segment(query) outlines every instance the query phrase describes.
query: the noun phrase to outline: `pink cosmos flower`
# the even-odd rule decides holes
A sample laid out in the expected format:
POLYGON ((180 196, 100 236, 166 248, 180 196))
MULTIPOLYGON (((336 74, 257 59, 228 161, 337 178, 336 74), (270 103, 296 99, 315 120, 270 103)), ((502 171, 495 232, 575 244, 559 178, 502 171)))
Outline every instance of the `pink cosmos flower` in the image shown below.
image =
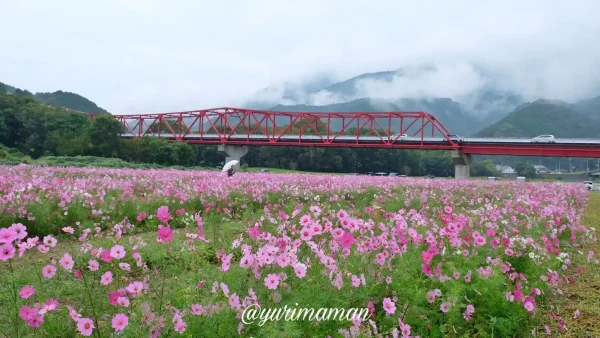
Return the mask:
POLYGON ((129 298, 122 296, 117 299, 117 304, 124 307, 129 307, 130 303, 129 298))
POLYGON ((37 315, 37 310, 32 308, 27 305, 23 305, 20 309, 19 314, 20 318, 25 321, 26 321, 33 317, 37 315))
POLYGON ((180 333, 184 333, 186 329, 187 324, 183 321, 176 321, 178 322, 174 323, 174 327, 175 331, 179 332, 180 333))
POLYGON ((441 311, 445 313, 449 312, 450 308, 450 304, 446 302, 445 302, 440 305, 440 307, 441 311))
POLYGON ((527 311, 531 313, 535 308, 535 307, 532 302, 528 301, 524 303, 524 306, 527 311))
POLYGON ((123 331, 128 324, 128 318, 129 317, 124 314, 119 313, 112 317, 112 328, 114 328, 116 332, 117 331, 123 331))
POLYGON ((357 276, 353 275, 351 276, 352 282, 353 283, 351 283, 353 287, 359 287, 361 282, 361 281, 357 276))
POLYGON ((267 288, 272 290, 277 289, 277 288, 279 284, 279 276, 276 274, 269 274, 264 280, 265 285, 267 288))
POLYGON ((394 313, 396 309, 395 303, 389 298, 384 298, 383 303, 384 310, 390 315, 394 313))
POLYGON ((157 338, 161 337, 162 333, 161 329, 158 327, 154 327, 150 332, 150 338, 157 338))
POLYGON ((130 283, 126 289, 131 295, 135 297, 142 293, 143 287, 143 283, 139 282, 140 281, 136 281, 131 283, 130 283))
POLYGON ((66 270, 70 271, 73 267, 74 266, 74 262, 71 255, 69 253, 65 253, 61 259, 60 262, 61 266, 66 270))
POLYGON ((300 231, 300 237, 303 241, 307 241, 311 240, 313 235, 312 230, 308 227, 304 228, 300 231))
POLYGON ((411 328, 410 325, 402 323, 400 326, 403 336, 403 338, 405 337, 409 337, 411 332, 411 328))
POLYGON ((140 222, 142 222, 145 218, 146 220, 147 214, 146 212, 142 212, 138 214, 137 219, 140 222))
POLYGON ((17 232, 12 228, 1 228, 0 231, 0 243, 10 244, 11 243, 17 239, 17 232))
POLYGON ((312 221, 310 215, 306 214, 307 215, 302 216, 300 220, 301 225, 304 227, 311 225, 312 221))
POLYGON ((170 242, 173 238, 173 236, 171 228, 166 226, 160 226, 157 236, 157 241, 160 243, 165 242, 163 243, 167 243, 170 242))
POLYGON ((430 291, 427 294, 427 299, 428 303, 430 303, 431 304, 435 302, 435 300, 436 296, 434 292, 430 291))
POLYGON ((118 259, 122 259, 125 255, 126 252, 124 247, 120 245, 114 245, 110 250, 110 256, 113 258, 118 259))
POLYGON ((42 244, 37 246, 38 251, 44 254, 49 252, 50 249, 51 248, 46 245, 42 244))
POLYGON ((424 274, 429 276, 432 275, 433 271, 430 265, 426 264, 422 264, 422 270, 424 274))
POLYGON ((46 246, 51 247, 55 247, 57 243, 57 240, 52 235, 48 235, 43 238, 43 242, 46 246))
POLYGON ((48 278, 49 279, 55 276, 57 270, 55 266, 51 265, 46 265, 42 270, 42 274, 44 278, 48 278))
POLYGON ((170 221, 171 219, 171 215, 169 212, 169 208, 166 206, 162 206, 157 209, 157 216, 160 222, 166 223, 170 221))
POLYGON ((117 302, 120 297, 122 297, 122 294, 119 292, 110 292, 109 294, 108 292, 109 303, 112 305, 118 305, 118 303, 117 302))
POLYGON ((17 235, 17 239, 22 240, 26 238, 27 234, 26 228, 23 224, 19 223, 14 223, 16 224, 12 224, 12 225, 10 228, 14 230, 17 235))
POLYGON ((101 284, 103 285, 107 285, 111 283, 113 279, 112 272, 110 271, 106 271, 101 277, 101 284))
POLYGON ((20 297, 24 299, 27 299, 31 297, 35 293, 35 289, 33 286, 29 285, 25 285, 20 291, 20 297))
POLYGON ((203 312, 203 306, 199 304, 192 304, 191 308, 192 314, 197 315, 201 315, 203 312))
POLYGON ((48 300, 47 301, 45 304, 48 305, 51 310, 53 310, 57 308, 59 304, 58 300, 52 298, 48 300))
POLYGON ((248 230, 248 233, 251 238, 256 239, 260 237, 260 230, 258 226, 254 226, 248 230))
POLYGON ((111 251, 109 250, 103 250, 101 254, 101 259, 106 262, 110 262, 113 258, 111 256, 111 251))
POLYGON ((305 264, 301 263, 297 263, 294 268, 294 271, 297 276, 297 277, 302 278, 306 276, 307 268, 305 264))
POLYGON ((42 316, 36 314, 28 319, 27 321, 27 325, 30 327, 34 328, 38 328, 40 325, 44 323, 44 320, 42 316))
POLYGON ((5 261, 10 259, 14 257, 15 251, 15 249, 12 244, 7 243, 1 246, 0 247, 0 260, 5 261))
POLYGON ((240 302, 239 295, 238 297, 235 293, 230 296, 229 297, 229 306, 230 304, 231 308, 236 309, 240 306, 240 302))
POLYGON ((95 260, 89 260, 88 262, 88 266, 90 271, 95 271, 99 270, 99 263, 95 260))
POLYGON ((79 331, 81 335, 86 336, 91 336, 92 332, 95 327, 91 319, 87 318, 82 318, 77 321, 77 330, 79 331))
POLYGON ((338 242, 345 248, 349 248, 354 244, 355 240, 354 236, 349 232, 345 232, 342 236, 338 238, 338 242))

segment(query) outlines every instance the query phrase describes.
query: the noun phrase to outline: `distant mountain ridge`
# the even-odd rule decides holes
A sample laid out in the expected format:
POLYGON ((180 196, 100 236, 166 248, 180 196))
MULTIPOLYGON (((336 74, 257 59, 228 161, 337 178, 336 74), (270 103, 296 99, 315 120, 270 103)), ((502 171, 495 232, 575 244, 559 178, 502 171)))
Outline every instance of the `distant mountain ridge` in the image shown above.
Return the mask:
POLYGON ((23 90, 0 82, 0 87, 4 87, 7 93, 12 94, 19 94, 31 97, 40 102, 42 102, 52 106, 61 107, 87 113, 96 114, 110 114, 110 113, 93 102, 86 98, 78 94, 59 90, 51 93, 41 92, 33 94, 27 90, 23 90))
MULTIPOLYGON (((493 123, 498 121, 523 102, 521 95, 500 90, 492 80, 486 80, 485 84, 468 95, 459 99, 446 96, 428 96, 411 87, 412 80, 433 81, 429 78, 442 71, 431 64, 412 68, 366 73, 344 80, 328 84, 329 81, 312 81, 309 86, 304 87, 296 83, 295 88, 302 88, 299 95, 292 94, 293 88, 288 85, 269 87, 260 91, 254 99, 247 102, 248 108, 285 111, 306 112, 326 111, 339 112, 397 111, 424 111, 433 115, 441 121, 453 132, 459 134, 472 134, 493 123), (285 95, 264 95, 264 93, 281 94, 283 86, 285 95), (383 88, 385 92, 381 92, 378 88, 383 88), (395 87, 399 88, 396 95, 395 87), (402 90, 408 88, 408 92, 402 90)), ((473 66, 466 71, 471 76, 477 78, 490 75, 479 67, 473 66)), ((420 82, 420 86, 427 86, 420 82)), ((455 86, 461 86, 460 82, 455 86)))
MULTIPOLYGON (((600 131, 598 127, 600 124, 600 120, 598 115, 594 117, 587 115, 582 111, 578 109, 579 104, 570 104, 560 101, 540 99, 534 102, 523 104, 518 107, 501 120, 483 129, 475 134, 476 137, 532 137, 544 134, 550 134, 560 138, 600 138, 600 131)), ((600 103, 597 107, 600 108, 600 103)))

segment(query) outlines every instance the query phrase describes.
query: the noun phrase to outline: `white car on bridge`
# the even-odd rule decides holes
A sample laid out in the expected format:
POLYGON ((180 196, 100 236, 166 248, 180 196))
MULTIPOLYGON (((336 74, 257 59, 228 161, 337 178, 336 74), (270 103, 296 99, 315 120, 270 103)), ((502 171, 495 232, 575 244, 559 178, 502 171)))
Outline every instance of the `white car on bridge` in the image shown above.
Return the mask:
POLYGON ((556 141, 554 135, 540 135, 536 137, 535 137, 530 141, 533 143, 555 143, 556 141))

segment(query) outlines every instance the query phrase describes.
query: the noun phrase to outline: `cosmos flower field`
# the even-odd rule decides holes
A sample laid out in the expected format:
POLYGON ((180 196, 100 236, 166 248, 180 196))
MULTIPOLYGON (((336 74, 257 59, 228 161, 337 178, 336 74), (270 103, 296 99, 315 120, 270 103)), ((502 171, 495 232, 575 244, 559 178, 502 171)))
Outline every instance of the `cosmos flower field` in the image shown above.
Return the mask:
POLYGON ((22 165, 0 168, 0 335, 8 337, 83 336, 106 337, 251 337, 498 337, 557 336, 577 314, 557 311, 565 285, 576 283, 580 271, 599 265, 594 252, 582 248, 597 239, 592 225, 581 224, 589 193, 582 184, 567 184, 441 180, 389 177, 240 173, 230 178, 215 172, 37 167, 22 165), (264 308, 299 307, 310 308, 368 308, 371 317, 366 321, 269 320, 245 324, 240 317, 248 305, 264 308))

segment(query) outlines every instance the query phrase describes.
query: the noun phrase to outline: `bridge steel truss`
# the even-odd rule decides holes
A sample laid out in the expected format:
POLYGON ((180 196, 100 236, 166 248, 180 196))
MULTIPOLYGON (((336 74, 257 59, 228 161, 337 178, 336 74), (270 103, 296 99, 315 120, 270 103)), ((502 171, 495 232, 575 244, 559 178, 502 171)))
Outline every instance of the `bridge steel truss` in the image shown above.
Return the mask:
POLYGON ((459 144, 448 136, 450 132, 442 123, 433 116, 424 112, 342 112, 338 113, 324 112, 285 112, 229 108, 218 108, 204 110, 157 114, 129 115, 113 115, 123 125, 124 135, 133 138, 148 136, 161 137, 174 141, 205 144, 244 145, 267 146, 271 145, 288 146, 355 147, 418 149, 456 150, 460 148, 459 144), (396 143, 402 134, 408 134, 414 140, 409 143, 396 143), (425 138, 436 137, 444 140, 436 144, 425 144, 425 138), (373 142, 362 142, 365 136, 376 140, 373 142))
MULTIPOLYGON (((124 138, 138 138, 147 136, 163 138, 169 141, 228 146, 298 146, 343 147, 436 150, 454 150, 463 155, 501 155, 524 156, 600 158, 600 140, 572 139, 568 142, 558 143, 532 143, 530 139, 521 139, 500 141, 492 139, 464 139, 460 140, 450 137, 451 132, 434 116, 424 112, 286 112, 230 108, 226 107, 202 110, 167 113, 132 115, 111 115, 122 124, 124 138), (401 134, 407 134, 410 141, 406 142, 401 139, 401 134)), ((90 120, 100 115, 88 114, 90 120)))

